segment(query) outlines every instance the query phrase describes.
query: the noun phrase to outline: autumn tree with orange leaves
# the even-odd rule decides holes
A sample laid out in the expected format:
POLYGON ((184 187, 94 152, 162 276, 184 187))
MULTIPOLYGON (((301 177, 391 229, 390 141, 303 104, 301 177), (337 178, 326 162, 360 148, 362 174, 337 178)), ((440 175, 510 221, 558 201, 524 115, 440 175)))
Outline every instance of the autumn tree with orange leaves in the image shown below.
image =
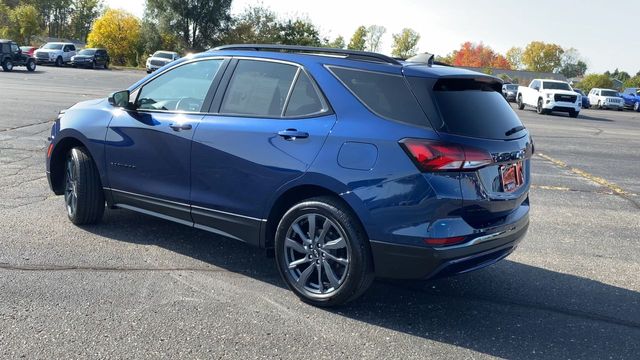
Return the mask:
POLYGON ((488 46, 487 46, 482 43, 477 44, 469 42, 466 42, 462 44, 460 49, 454 51, 443 59, 450 61, 451 65, 458 66, 485 68, 489 67, 499 69, 512 69, 512 66, 506 58, 506 57, 496 52, 488 46))

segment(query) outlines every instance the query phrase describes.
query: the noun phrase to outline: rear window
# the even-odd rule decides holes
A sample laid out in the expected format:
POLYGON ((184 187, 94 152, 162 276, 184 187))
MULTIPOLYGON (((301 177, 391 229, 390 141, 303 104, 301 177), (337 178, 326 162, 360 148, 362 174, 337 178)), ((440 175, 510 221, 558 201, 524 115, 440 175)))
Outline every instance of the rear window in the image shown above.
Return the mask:
POLYGON ((566 83, 560 82, 552 82, 544 81, 543 84, 544 89, 551 90, 561 90, 572 91, 571 87, 566 83))
POLYGON ((376 72, 336 67, 329 67, 329 69, 358 99, 362 103, 371 111, 377 115, 387 119, 393 120, 424 127, 431 127, 431 126, 426 116, 408 87, 403 76, 376 72))
POLYGON ((435 106, 440 122, 433 122, 438 131, 458 135, 478 138, 497 139, 512 139, 522 137, 522 131, 507 135, 509 131, 522 125, 519 118, 501 94, 501 85, 497 82, 480 79, 469 78, 441 79, 435 82, 431 79, 408 77, 409 82, 423 106, 435 106), (429 95, 433 99, 426 99, 429 95))

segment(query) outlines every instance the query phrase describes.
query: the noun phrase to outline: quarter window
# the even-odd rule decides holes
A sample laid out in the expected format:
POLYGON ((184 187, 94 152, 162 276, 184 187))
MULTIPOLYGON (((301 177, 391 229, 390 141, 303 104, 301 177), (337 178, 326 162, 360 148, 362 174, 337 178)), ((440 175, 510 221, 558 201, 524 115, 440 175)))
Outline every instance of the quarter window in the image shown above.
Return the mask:
POLYGON ((249 60, 240 60, 228 85, 221 107, 220 112, 224 114, 231 114, 270 117, 281 117, 285 105, 286 99, 297 71, 298 67, 286 64, 272 62, 249 60))
POLYGON ((408 87, 403 76, 390 74, 335 67, 329 67, 330 71, 369 109, 376 114, 384 118, 424 127, 431 127, 430 123, 414 96, 408 87))
POLYGON ((170 111, 200 112, 204 103, 205 98, 223 61, 219 59, 192 62, 173 69, 159 76, 143 86, 140 91, 136 103, 138 109, 170 111))

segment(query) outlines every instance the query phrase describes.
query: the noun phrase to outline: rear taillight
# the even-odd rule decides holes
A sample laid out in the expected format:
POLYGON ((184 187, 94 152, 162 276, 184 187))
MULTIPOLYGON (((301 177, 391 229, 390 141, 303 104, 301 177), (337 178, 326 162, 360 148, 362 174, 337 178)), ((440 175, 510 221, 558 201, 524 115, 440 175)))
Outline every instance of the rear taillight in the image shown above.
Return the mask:
POLYGON ((402 139, 400 144, 421 171, 427 172, 448 171, 457 171, 474 170, 493 163, 492 156, 486 151, 462 145, 422 139, 402 139))

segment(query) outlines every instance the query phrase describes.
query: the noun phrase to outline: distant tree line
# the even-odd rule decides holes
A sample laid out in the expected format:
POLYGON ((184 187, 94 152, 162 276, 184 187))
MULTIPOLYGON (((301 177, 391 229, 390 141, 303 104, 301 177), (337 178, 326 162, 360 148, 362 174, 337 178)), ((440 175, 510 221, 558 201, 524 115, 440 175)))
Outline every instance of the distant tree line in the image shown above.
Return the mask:
MULTIPOLYGON (((230 12, 232 0, 146 0, 146 9, 142 19, 122 10, 104 8, 103 0, 0 0, 0 37, 12 38, 22 44, 33 43, 37 36, 72 39, 93 46, 107 47, 115 64, 138 66, 142 64, 148 55, 160 49, 173 50, 183 53, 200 51, 223 44, 240 43, 265 43, 314 46, 377 52, 382 49, 382 39, 388 30, 383 26, 374 24, 358 26, 348 41, 341 35, 332 39, 322 36, 318 26, 306 17, 282 18, 267 7, 260 5, 247 7, 240 15, 232 16, 230 12)), ((562 47, 556 44, 533 41, 523 48, 513 47, 502 55, 483 43, 464 42, 459 48, 444 56, 437 56, 435 60, 452 65, 475 67, 486 69, 510 69, 560 73, 569 78, 584 77, 588 69, 587 63, 576 49, 562 47)), ((405 59, 417 54, 421 35, 412 29, 406 28, 392 35, 391 56, 405 59)), ((628 73, 617 70, 600 75, 610 80, 615 79, 631 84, 637 84, 640 73, 633 77, 628 73)))

